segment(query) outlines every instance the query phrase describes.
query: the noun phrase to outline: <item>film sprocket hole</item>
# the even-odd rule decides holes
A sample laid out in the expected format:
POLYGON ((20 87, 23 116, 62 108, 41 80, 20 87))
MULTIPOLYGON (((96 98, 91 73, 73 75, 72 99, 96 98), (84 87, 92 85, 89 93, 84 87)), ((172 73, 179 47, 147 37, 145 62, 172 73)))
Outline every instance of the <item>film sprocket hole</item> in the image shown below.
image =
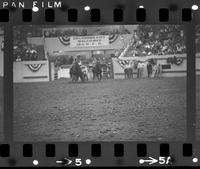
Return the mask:
POLYGON ((6 1, 0 0, 0 148, 0 166, 36 166, 40 167, 49 166, 129 166, 199 166, 199 137, 200 84, 200 31, 199 20, 200 16, 198 0, 191 1, 185 0, 151 0, 130 0, 121 1, 109 0, 92 0, 44 1, 40 0, 34 1, 6 1))

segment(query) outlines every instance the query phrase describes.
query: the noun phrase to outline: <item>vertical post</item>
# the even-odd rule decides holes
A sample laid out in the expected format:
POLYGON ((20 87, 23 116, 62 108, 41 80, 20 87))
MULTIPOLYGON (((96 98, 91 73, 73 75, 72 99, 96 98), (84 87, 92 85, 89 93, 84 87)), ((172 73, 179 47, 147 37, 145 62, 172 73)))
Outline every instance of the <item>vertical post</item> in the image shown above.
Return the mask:
POLYGON ((51 63, 48 59, 48 63, 49 67, 48 65, 49 69, 49 81, 52 81, 52 74, 51 67, 51 63))
POLYGON ((12 25, 11 27, 8 23, 5 27, 4 25, 4 62, 4 140, 7 142, 12 142, 13 140, 13 98, 13 34, 12 25))
POLYGON ((54 62, 51 62, 51 75, 52 79, 50 80, 54 81, 55 79, 55 67, 54 62))
POLYGON ((186 48, 187 56, 187 117, 187 140, 190 142, 195 140, 196 134, 196 124, 195 126, 196 120, 196 94, 195 96, 196 92, 195 86, 196 88, 195 79, 195 56, 196 52, 195 37, 195 26, 192 21, 191 23, 186 24, 186 44, 187 50, 186 48))

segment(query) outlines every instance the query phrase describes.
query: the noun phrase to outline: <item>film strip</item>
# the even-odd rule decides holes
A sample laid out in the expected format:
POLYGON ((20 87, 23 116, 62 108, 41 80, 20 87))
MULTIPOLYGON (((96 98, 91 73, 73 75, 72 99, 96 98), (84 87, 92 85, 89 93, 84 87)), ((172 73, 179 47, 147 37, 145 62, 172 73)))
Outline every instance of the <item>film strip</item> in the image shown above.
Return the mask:
MULTIPOLYGON (((167 166, 177 166, 177 157, 185 158, 184 162, 179 163, 179 166, 183 166, 188 165, 198 166, 198 157, 193 157, 194 149, 192 144, 187 144, 179 145, 178 149, 182 154, 175 153, 170 149, 177 148, 177 144, 167 144, 163 143, 158 146, 157 150, 152 150, 152 148, 147 148, 149 144, 142 143, 136 144, 135 143, 136 147, 132 147, 130 143, 120 143, 112 144, 107 143, 99 144, 98 143, 92 144, 77 143, 69 144, 62 144, 48 144, 25 144, 22 146, 21 144, 15 145, 15 149, 17 148, 18 152, 16 153, 12 152, 12 148, 5 144, 0 146, 2 151, 1 156, 5 159, 1 161, 3 165, 12 166, 71 166, 111 166, 115 165, 120 166, 139 166, 137 165, 146 166, 152 165, 167 166), (151 153, 158 155, 153 157, 149 156, 149 152, 147 149, 149 149, 151 153), (11 152, 20 158, 13 158, 10 153, 11 152), (103 147, 107 146, 109 144, 109 149, 104 149, 103 147), (104 157, 108 158, 107 160, 103 159, 104 157), (63 151, 64 147, 67 150, 63 151), (103 160, 105 163, 102 165, 103 160), (129 151, 130 147, 132 151, 129 151)), ((157 144, 153 144, 154 148, 155 148, 157 144)), ((200 147, 196 146, 195 145, 195 149, 200 147)))
POLYGON ((74 166, 78 167, 119 166, 199 166, 200 153, 199 132, 200 93, 199 86, 200 63, 199 22, 200 13, 198 0, 191 1, 187 0, 127 0, 119 1, 91 0, 27 1, 0 0, 0 41, 1 45, 0 56, 0 166, 12 166, 67 167, 74 166))
MULTIPOLYGON (((167 8, 161 8, 156 12, 158 12, 158 16, 157 21, 162 23, 163 22, 169 22, 170 16, 171 18, 170 13, 175 11, 178 10, 178 6, 175 4, 169 4, 171 5, 167 8)), ((32 22, 33 13, 39 11, 39 8, 33 4, 33 8, 31 9, 22 9, 21 12, 21 17, 17 19, 21 19, 21 21, 26 23, 28 22, 32 22)), ((90 6, 85 6, 83 10, 86 11, 90 11, 90 14, 89 21, 93 23, 96 22, 100 22, 101 20, 101 10, 97 8, 91 9, 90 10, 90 6)), ((111 10, 112 12, 112 20, 117 23, 120 22, 124 22, 124 11, 123 7, 116 7, 111 10)), ((50 9, 54 7, 52 5, 49 9, 45 9, 43 10, 44 14, 44 21, 48 23, 49 22, 55 22, 57 18, 56 13, 56 9, 50 9)), ((140 22, 145 22, 147 18, 147 15, 146 10, 143 5, 141 5, 136 9, 135 14, 135 21, 140 22)), ((78 9, 66 9, 67 18, 64 19, 69 22, 78 22, 79 17, 78 14, 78 9)), ((182 8, 181 13, 181 18, 179 18, 181 22, 190 22, 192 19, 192 9, 190 8, 182 8)), ((0 13, 1 15, 1 22, 9 22, 10 20, 9 15, 11 10, 7 9, 1 9, 0 13)), ((4 8, 9 7, 6 2, 6 5, 3 5, 4 8)), ((11 7, 14 11, 15 9, 16 8, 12 8, 12 4, 11 2, 11 7)), ((59 7, 61 6, 60 2, 58 6, 55 7, 59 7)), ((194 4, 193 8, 195 9, 196 6, 194 4)), ((15 7, 17 3, 13 3, 15 7)), ((20 6, 21 3, 18 4, 20 6)), ((24 3, 22 3, 23 5, 24 7, 24 3)))

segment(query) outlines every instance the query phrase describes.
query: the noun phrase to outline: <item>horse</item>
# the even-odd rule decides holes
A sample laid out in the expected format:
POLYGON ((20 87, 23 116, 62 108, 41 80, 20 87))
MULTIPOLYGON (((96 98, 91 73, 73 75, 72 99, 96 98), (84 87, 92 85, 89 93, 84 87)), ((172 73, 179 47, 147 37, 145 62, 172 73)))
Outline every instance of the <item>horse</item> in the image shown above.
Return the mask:
POLYGON ((96 64, 97 65, 94 65, 92 69, 93 75, 93 80, 97 79, 96 78, 100 81, 102 78, 102 72, 101 65, 98 61, 96 64))
POLYGON ((125 75, 125 79, 128 78, 128 79, 133 78, 133 68, 125 68, 124 71, 125 75))
POLYGON ((84 82, 85 81, 85 77, 84 74, 81 69, 80 65, 78 63, 74 63, 70 69, 70 76, 72 80, 72 82, 78 82, 80 76, 81 81, 84 82))
POLYGON ((148 78, 152 78, 151 77, 153 70, 153 64, 149 62, 147 64, 147 68, 148 78))

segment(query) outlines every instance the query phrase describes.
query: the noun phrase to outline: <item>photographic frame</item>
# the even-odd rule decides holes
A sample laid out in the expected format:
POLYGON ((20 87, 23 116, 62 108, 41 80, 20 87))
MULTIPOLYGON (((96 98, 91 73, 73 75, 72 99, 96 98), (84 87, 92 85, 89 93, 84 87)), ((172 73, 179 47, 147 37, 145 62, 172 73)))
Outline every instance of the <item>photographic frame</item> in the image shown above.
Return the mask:
MULTIPOLYGON (((148 166, 148 163, 139 163, 140 160, 145 158, 137 156, 137 146, 142 144, 144 147, 148 147, 148 155, 144 157, 160 158, 160 144, 163 144, 167 142, 173 152, 171 153, 174 164, 179 165, 198 165, 193 163, 192 158, 198 158, 198 154, 195 150, 199 149, 198 141, 196 143, 196 127, 195 123, 196 119, 196 104, 197 104, 195 95, 196 91, 195 74, 195 25, 198 23, 199 15, 198 11, 192 11, 192 20, 186 21, 182 20, 182 9, 190 9, 193 4, 192 2, 184 1, 175 1, 171 2, 165 1, 158 1, 154 4, 144 1, 142 3, 138 1, 125 1, 118 3, 111 0, 109 3, 97 1, 85 1, 84 3, 80 3, 72 1, 64 2, 63 8, 59 9, 54 9, 55 13, 55 22, 45 22, 45 11, 42 9, 35 13, 33 13, 31 25, 71 25, 71 22, 63 19, 68 9, 78 9, 78 22, 73 23, 73 25, 90 25, 94 24, 90 19, 90 13, 83 10, 89 3, 91 7, 100 9, 102 15, 101 20, 98 24, 109 24, 114 25, 118 24, 123 25, 138 24, 136 20, 136 15, 133 15, 131 11, 135 11, 141 4, 145 7, 147 15, 145 22, 139 24, 161 24, 159 20, 159 8, 166 8, 171 10, 167 24, 171 25, 173 24, 184 25, 186 37, 186 53, 189 57, 187 60, 187 86, 186 101, 187 105, 186 110, 186 115, 187 119, 186 126, 187 139, 183 142, 170 142, 166 141, 162 142, 158 141, 154 142, 144 141, 145 142, 131 141, 123 142, 119 141, 109 142, 103 142, 99 141, 95 142, 87 141, 89 142, 55 142, 56 148, 56 157, 58 161, 65 157, 68 158, 69 152, 72 143, 72 150, 77 150, 77 145, 79 152, 76 158, 72 157, 74 162, 79 157, 84 160, 84 164, 81 164, 87 166, 86 161, 88 159, 92 159, 91 165, 96 166, 114 166, 118 165, 125 166, 148 166), (100 144, 102 148, 102 159, 91 158, 91 148, 92 144, 100 144), (113 9, 120 9, 118 15, 122 9, 124 13, 122 21, 113 22, 113 9), (184 147, 189 148, 191 153, 191 146, 194 149, 187 159, 182 156, 184 147), (114 149, 119 149, 115 151, 120 153, 115 154, 114 149), (63 151, 64 147, 66 147, 65 151, 63 151)), ((5 114, 4 121, 4 129, 5 141, 3 141, 3 145, 9 144, 12 154, 12 158, 16 158, 14 165, 19 166, 33 166, 33 159, 31 158, 25 162, 26 157, 22 156, 22 149, 23 145, 28 145, 33 148, 32 156, 37 157, 40 166, 57 166, 63 164, 56 164, 56 162, 44 157, 46 145, 48 142, 39 143, 31 142, 15 142, 13 138, 14 134, 13 115, 14 110, 13 107, 14 103, 13 96, 13 40, 13 26, 20 25, 26 25, 31 24, 22 22, 22 9, 18 8, 15 10, 10 10, 10 22, 3 23, 5 28, 4 51, 4 71, 5 75, 4 86, 4 110, 5 114)), ((2 165, 9 165, 8 160, 3 159, 2 165)), ((29 2, 27 8, 31 9, 33 4, 29 2)), ((190 16, 186 11, 186 18, 190 16)), ((76 166, 76 163, 71 164, 76 166)), ((160 166, 162 164, 156 163, 160 166)))

